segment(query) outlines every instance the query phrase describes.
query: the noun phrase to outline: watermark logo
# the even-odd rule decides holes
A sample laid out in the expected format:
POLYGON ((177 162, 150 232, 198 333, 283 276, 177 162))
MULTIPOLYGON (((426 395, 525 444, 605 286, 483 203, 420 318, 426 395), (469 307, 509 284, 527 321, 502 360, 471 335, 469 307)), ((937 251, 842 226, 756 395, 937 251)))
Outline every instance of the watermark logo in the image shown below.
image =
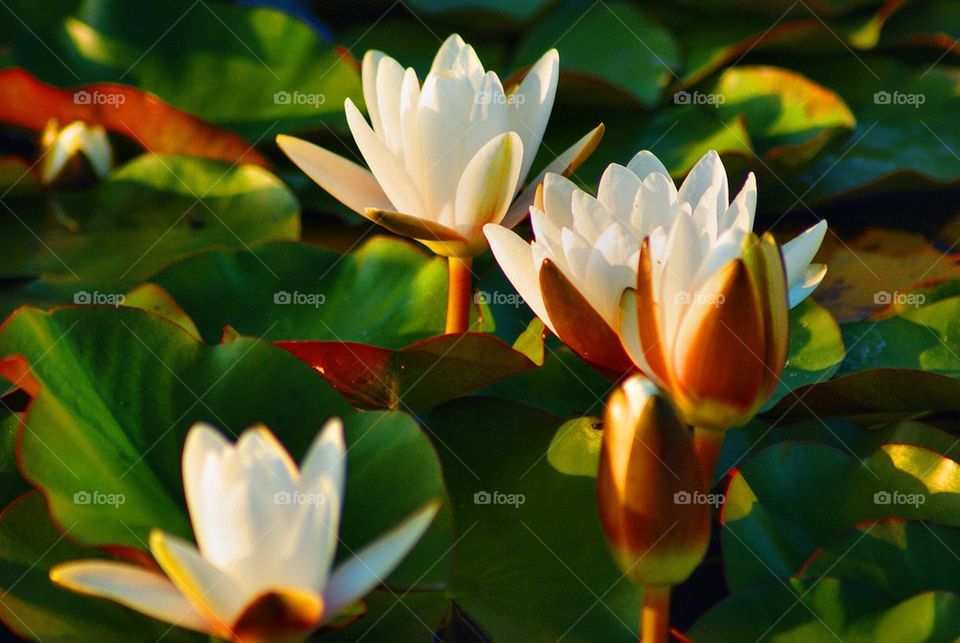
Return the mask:
POLYGON ((474 304, 501 305, 508 305, 517 308, 526 304, 520 295, 515 293, 502 293, 498 291, 489 292, 480 290, 474 294, 474 304))
POLYGON ((291 92, 283 91, 276 91, 273 96, 274 104, 281 105, 307 105, 315 107, 319 107, 325 104, 326 100, 325 94, 319 93, 306 93, 298 91, 291 92))
POLYGON ((683 305, 692 304, 699 304, 710 305, 715 307, 719 307, 725 303, 725 295, 716 293, 712 293, 698 292, 692 293, 684 291, 679 291, 674 296, 675 303, 683 305))
POLYGON ((890 92, 882 90, 874 93, 874 103, 878 105, 906 105, 916 108, 925 103, 926 99, 925 95, 921 93, 904 93, 897 91, 890 92))
POLYGON ((73 501, 75 505, 97 505, 110 506, 117 508, 125 503, 125 495, 118 493, 105 493, 94 490, 95 491, 80 490, 75 493, 73 497, 73 501))
POLYGON ((298 291, 291 292, 285 291, 276 291, 273 296, 274 304, 283 305, 306 305, 318 308, 325 303, 326 296, 321 293, 302 293, 298 291))
POLYGON ((126 102, 126 96, 120 93, 106 92, 98 90, 91 91, 85 90, 78 90, 73 95, 73 102, 78 105, 104 105, 118 107, 126 102))
POLYGON ((116 307, 123 305, 125 301, 125 295, 121 293, 102 293, 98 291, 88 291, 82 290, 74 293, 73 302, 78 305, 110 305, 116 307))
POLYGON ((891 305, 920 307, 924 305, 926 297, 921 293, 903 293, 896 291, 892 292, 884 291, 879 291, 874 294, 874 304, 879 305, 891 305))
POLYGON ((511 106, 519 106, 525 103, 525 95, 516 93, 506 94, 499 92, 492 92, 483 90, 476 93, 474 103, 480 105, 484 105, 497 104, 511 106))
POLYGON ((326 500, 323 494, 310 494, 297 491, 293 492, 283 491, 275 493, 273 499, 275 504, 282 505, 312 505, 317 506, 325 504, 326 500))
POLYGON ((690 92, 681 90, 677 92, 673 95, 673 100, 676 105, 707 105, 717 107, 725 103, 726 99, 723 94, 711 93, 705 93, 697 91, 690 92))
POLYGON ((490 492, 481 490, 474 494, 474 505, 511 505, 517 508, 525 503, 525 494, 509 494, 496 491, 490 492))
POLYGON ((681 505, 708 505, 718 509, 723 505, 725 498, 723 494, 705 493, 698 491, 693 492, 685 491, 679 491, 674 494, 674 504, 681 505))
POLYGON ((898 491, 889 492, 887 491, 879 491, 874 494, 873 499, 875 505, 908 505, 917 508, 925 503, 925 494, 919 493, 911 493, 909 494, 898 491))

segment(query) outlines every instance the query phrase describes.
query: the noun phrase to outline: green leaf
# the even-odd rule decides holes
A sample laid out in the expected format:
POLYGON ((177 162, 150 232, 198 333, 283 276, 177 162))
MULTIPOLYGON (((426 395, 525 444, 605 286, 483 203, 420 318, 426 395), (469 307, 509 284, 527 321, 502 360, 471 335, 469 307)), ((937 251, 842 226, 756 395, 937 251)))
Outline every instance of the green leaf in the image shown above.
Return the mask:
POLYGON ((179 459, 186 430, 196 421, 209 421, 231 437, 257 422, 267 424, 294 455, 301 455, 326 417, 353 415, 341 397, 304 365, 280 349, 247 338, 216 346, 201 345, 179 327, 157 316, 134 309, 97 307, 66 307, 50 314, 26 307, 9 319, 0 334, 0 352, 3 377, 16 381, 33 396, 20 449, 24 474, 44 490, 58 524, 72 526, 71 537, 88 544, 122 544, 143 548, 150 528, 159 527, 188 538, 192 535, 185 515, 179 459), (87 502, 95 493, 114 502, 87 502))
POLYGON ((725 572, 728 584, 734 591, 768 579, 771 574, 784 579, 792 576, 815 551, 858 522, 887 518, 935 520, 951 525, 960 526, 960 464, 932 450, 907 444, 881 444, 865 455, 851 450, 849 446, 835 447, 803 442, 784 442, 767 448, 740 464, 730 483, 722 513, 725 572))
POLYGON ((960 593, 960 559, 956 552, 960 551, 960 529, 923 521, 883 520, 862 523, 817 552, 804 568, 802 577, 814 579, 826 575, 877 589, 898 600, 929 590, 960 593))
POLYGON ((0 408, 0 507, 4 507, 16 498, 30 490, 30 486, 23 479, 17 467, 16 452, 16 444, 21 418, 20 414, 10 413, 4 409, 0 408))
POLYGON ((583 0, 563 4, 539 21, 519 46, 516 56, 518 64, 530 65, 550 48, 558 48, 560 55, 560 67, 563 77, 559 84, 561 95, 575 97, 582 101, 588 87, 593 87, 586 96, 589 103, 620 97, 620 101, 635 101, 648 107, 658 103, 662 90, 674 79, 674 70, 680 67, 680 56, 677 46, 669 32, 647 17, 636 7, 620 0, 598 3, 583 0))
POLYGON ((244 247, 269 240, 294 239, 299 236, 298 206, 293 196, 277 178, 264 169, 253 165, 232 166, 198 158, 142 155, 117 169, 92 191, 50 195, 49 200, 33 199, 12 200, 10 207, 18 216, 5 217, 1 229, 9 248, 0 259, 0 275, 38 275, 55 287, 61 301, 74 302, 74 295, 85 291, 92 301, 97 287, 109 288, 103 296, 122 294, 124 284, 132 285, 171 262, 209 246, 244 247))
POLYGON ((768 639, 783 643, 826 643, 841 640, 847 643, 924 643, 953 640, 960 625, 960 595, 932 591, 923 593, 899 603, 894 603, 880 592, 831 578, 824 578, 819 580, 803 581, 792 579, 786 584, 766 583, 736 593, 712 609, 687 633, 691 640, 706 643, 768 639))
POLYGON ((466 0, 452 4, 446 0, 410 0, 410 4, 414 10, 432 14, 453 13, 487 13, 492 14, 497 18, 501 17, 520 21, 529 19, 549 5, 553 4, 555 0, 529 0, 525 2, 515 2, 511 0, 466 0))
POLYGON ((785 368, 777 389, 765 408, 771 408, 789 392, 802 386, 816 382, 827 381, 838 369, 845 353, 840 328, 827 310, 815 302, 812 298, 808 298, 790 311, 790 330, 789 351, 785 368))
POLYGON ((600 418, 584 417, 565 422, 558 430, 548 447, 547 460, 553 468, 563 474, 585 476, 595 478, 597 474, 602 438, 602 422, 600 418))
POLYGON ((137 287, 126 294, 123 305, 148 311, 158 315, 175 323, 196 340, 201 341, 199 332, 192 320, 179 306, 166 291, 152 283, 146 283, 137 287))
POLYGON ((69 536, 73 531, 67 522, 68 535, 64 536, 52 525, 42 493, 33 493, 18 500, 0 514, 0 589, 4 597, 0 604, 0 616, 9 628, 22 637, 52 643, 73 643, 80 640, 108 643, 129 643, 133 632, 141 640, 168 640, 173 643, 202 642, 208 638, 151 619, 106 600, 87 597, 55 586, 48 579, 49 570, 56 564, 79 559, 104 558, 99 550, 82 548, 69 536))
MULTIPOLYGON (((226 325, 231 325, 241 334, 273 340, 303 340, 359 342, 383 348, 398 349, 443 332, 446 312, 447 268, 445 259, 428 254, 411 243, 388 237, 373 237, 346 256, 305 244, 271 244, 245 251, 212 250, 190 258, 154 276, 151 281, 164 288, 191 317, 207 341, 217 341, 226 325)), ((481 307, 473 328, 482 331, 489 330, 491 317, 486 307, 481 307)))
POLYGON ((485 636, 493 640, 509 640, 521 631, 526 641, 636 641, 639 589, 623 579, 608 552, 595 507, 595 482, 592 477, 559 473, 547 460, 547 451, 558 429, 558 419, 516 403, 468 398, 432 411, 424 420, 437 442, 453 504, 459 536, 449 595, 485 636), (485 491, 494 502, 483 504, 485 491))
POLYGON ((209 121, 232 128, 256 144, 281 132, 293 132, 315 127, 328 120, 341 127, 344 98, 360 99, 359 75, 346 56, 322 42, 309 26, 277 10, 218 3, 198 3, 182 0, 146 4, 131 12, 123 0, 84 0, 76 12, 54 28, 20 37, 2 59, 8 65, 24 66, 47 82, 62 86, 98 81, 124 82, 154 93, 170 103, 209 121))

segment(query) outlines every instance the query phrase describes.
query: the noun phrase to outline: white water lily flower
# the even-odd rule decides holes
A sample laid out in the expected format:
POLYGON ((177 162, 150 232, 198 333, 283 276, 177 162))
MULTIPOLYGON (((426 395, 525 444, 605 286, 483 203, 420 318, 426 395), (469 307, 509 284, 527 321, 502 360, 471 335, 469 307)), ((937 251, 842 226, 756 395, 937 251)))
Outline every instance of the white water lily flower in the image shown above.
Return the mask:
POLYGON ((109 173, 113 164, 113 155, 111 145, 103 126, 90 124, 82 121, 74 121, 62 128, 56 119, 51 119, 46 125, 41 141, 43 155, 40 161, 40 179, 43 184, 48 185, 62 182, 66 183, 77 178, 83 179, 85 174, 92 174, 91 178, 102 179, 109 173), (83 163, 88 169, 84 170, 83 163))
MULTIPOLYGON (((550 329, 581 356, 608 372, 630 371, 634 362, 623 349, 621 340, 620 305, 624 292, 637 284, 641 245, 648 237, 653 263, 654 292, 667 341, 671 344, 684 315, 695 301, 699 288, 723 266, 744 253, 744 240, 752 233, 757 197, 755 177, 751 172, 739 194, 730 202, 726 172, 716 151, 708 152, 693 168, 678 190, 662 163, 649 151, 641 151, 626 165, 609 164, 602 177, 595 198, 565 178, 551 173, 545 177, 542 192, 530 213, 535 239, 531 244, 501 226, 489 225, 484 228, 496 259, 521 296, 550 329)), ((791 307, 806 298, 824 278, 826 266, 810 264, 826 233, 826 221, 822 221, 782 247, 791 307)))
POLYGON ((301 641, 313 629, 331 619, 383 581, 422 536, 436 513, 439 505, 433 501, 332 570, 338 539, 340 513, 345 481, 345 447, 341 422, 334 418, 319 433, 299 468, 266 426, 247 429, 233 445, 211 426, 199 423, 190 428, 183 452, 184 490, 198 545, 156 529, 150 533, 149 546, 163 574, 132 564, 99 560, 71 562, 56 566, 50 573, 51 580, 74 591, 107 598, 157 619, 233 641, 301 641))
MULTIPOLYGON (((440 255, 470 257, 487 248, 480 228, 490 222, 513 226, 525 216, 540 177, 514 202, 536 155, 553 106, 559 73, 559 56, 556 50, 547 51, 528 71, 519 86, 505 89, 496 73, 485 70, 473 48, 454 33, 442 44, 421 87, 416 72, 379 51, 368 51, 362 61, 362 86, 372 128, 351 100, 344 101, 347 120, 354 139, 370 170, 306 141, 283 135, 277 137, 278 146, 312 179, 349 208, 399 234, 419 240, 440 255)), ((573 171, 597 145, 602 131, 601 125, 552 162, 548 171, 568 173, 573 171)))

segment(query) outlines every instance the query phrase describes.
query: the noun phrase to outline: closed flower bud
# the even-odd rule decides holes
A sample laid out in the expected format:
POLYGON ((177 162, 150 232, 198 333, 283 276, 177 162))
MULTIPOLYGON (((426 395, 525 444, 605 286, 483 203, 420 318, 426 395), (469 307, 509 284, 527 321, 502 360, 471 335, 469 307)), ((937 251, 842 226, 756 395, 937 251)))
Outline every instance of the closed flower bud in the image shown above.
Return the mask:
POLYGON ((710 525, 710 506, 704 502, 706 488, 693 452, 690 431, 679 420, 667 399, 658 392, 652 383, 640 376, 634 376, 612 395, 607 404, 597 486, 598 503, 601 521, 614 557, 626 576, 645 586, 671 586, 684 582, 703 559, 709 541, 710 525))

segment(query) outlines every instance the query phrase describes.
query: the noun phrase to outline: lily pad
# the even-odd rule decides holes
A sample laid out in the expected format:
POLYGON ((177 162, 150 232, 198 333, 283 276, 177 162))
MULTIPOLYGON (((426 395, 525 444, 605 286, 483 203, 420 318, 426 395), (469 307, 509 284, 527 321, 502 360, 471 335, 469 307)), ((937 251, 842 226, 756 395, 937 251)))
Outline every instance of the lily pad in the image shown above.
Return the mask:
MULTIPOLYGON (((166 290, 195 322, 206 342, 218 341, 225 326, 230 325, 240 333, 273 341, 300 340, 355 342, 396 350, 444 331, 448 281, 446 260, 427 254, 406 241, 380 236, 369 239, 346 255, 304 244, 278 243, 241 251, 213 250, 191 257, 155 275, 151 280, 166 290)), ((493 319, 483 304, 475 309, 473 330, 490 331, 493 319)))
POLYGON ((560 53, 560 69, 563 77, 559 85, 561 97, 596 102, 616 93, 621 95, 621 101, 634 101, 649 107, 657 103, 664 88, 673 80, 676 71, 680 66, 680 52, 671 34, 633 5, 619 0, 599 3, 579 0, 564 3, 537 23, 520 45, 516 55, 518 65, 530 65, 547 50, 556 47, 560 53), (602 90, 596 91, 596 85, 602 86, 602 90))
POLYGON ((293 196, 277 178, 264 169, 253 165, 231 166, 198 158, 143 155, 112 172, 108 178, 91 191, 52 195, 49 200, 31 199, 12 200, 1 224, 7 250, 0 259, 0 275, 35 276, 63 287, 66 302, 81 293, 76 303, 94 303, 97 298, 91 290, 101 289, 106 304, 106 296, 119 294, 148 275, 180 258, 209 246, 243 247, 271 240, 298 238, 299 234, 298 206, 293 196))
POLYGON ((231 128, 255 144, 280 132, 293 132, 315 127, 328 120, 342 129, 342 107, 345 97, 360 99, 360 78, 348 55, 323 42, 310 27, 280 11, 229 4, 178 0, 142 5, 132 12, 123 0, 85 0, 61 23, 36 34, 21 35, 0 62, 28 69, 43 80, 61 87, 91 82, 123 82, 159 95, 163 100, 208 121, 231 128))

